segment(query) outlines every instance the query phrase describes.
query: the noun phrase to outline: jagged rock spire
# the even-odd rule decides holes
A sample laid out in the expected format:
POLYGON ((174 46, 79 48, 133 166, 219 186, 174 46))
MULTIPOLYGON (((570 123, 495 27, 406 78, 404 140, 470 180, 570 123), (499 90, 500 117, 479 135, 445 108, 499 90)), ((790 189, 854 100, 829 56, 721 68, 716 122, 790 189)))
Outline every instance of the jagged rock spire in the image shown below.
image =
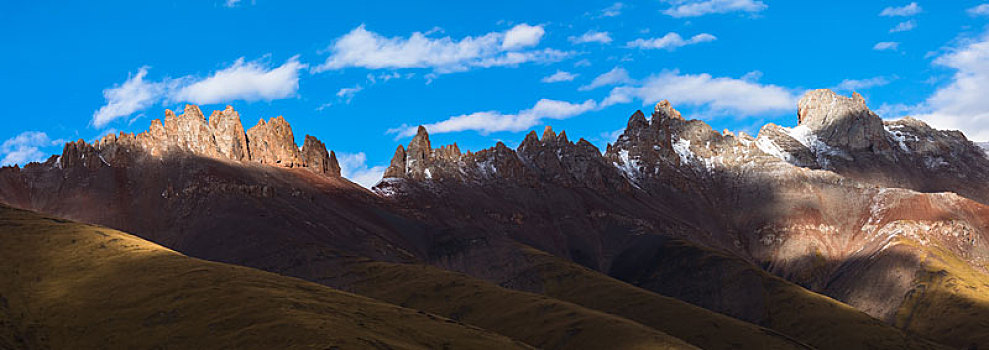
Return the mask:
POLYGON ((401 145, 399 145, 396 150, 392 158, 389 166, 383 175, 383 178, 399 178, 403 177, 406 173, 406 153, 404 147, 401 145))
POLYGON ((798 119, 799 125, 807 128, 827 145, 850 151, 870 150, 876 152, 887 150, 891 148, 887 133, 884 129, 882 120, 868 108, 863 97, 857 93, 853 93, 851 98, 841 96, 828 89, 820 89, 807 92, 798 103, 798 119))
POLYGON ((150 156, 159 157, 171 152, 187 152, 198 156, 242 162, 252 162, 283 167, 305 167, 318 173, 330 176, 340 176, 340 168, 334 153, 327 151, 324 144, 314 137, 307 135, 301 152, 295 142, 291 127, 283 117, 279 116, 268 121, 260 120, 256 126, 245 131, 238 114, 231 105, 220 111, 213 111, 208 121, 198 106, 189 104, 185 106, 182 115, 166 109, 164 122, 158 119, 152 120, 149 130, 136 135, 121 133, 119 137, 110 134, 92 145, 80 141, 67 143, 60 161, 63 166, 71 167, 80 164, 90 168, 109 166, 128 153, 120 150, 140 149, 150 156))
POLYGON ((626 129, 629 130, 634 130, 643 128, 648 127, 649 123, 646 119, 643 112, 640 110, 638 110, 630 116, 626 129))
POLYGON ((306 135, 304 140, 304 144, 300 153, 301 159, 307 168, 317 173, 324 174, 336 177, 340 176, 341 170, 336 158, 335 153, 328 153, 323 142, 312 136, 306 135))
POLYGON ((664 99, 655 105, 654 112, 652 116, 654 122, 659 119, 668 119, 685 120, 681 115, 681 113, 672 107, 669 101, 664 99))
POLYGON ((542 137, 540 141, 545 143, 555 141, 556 137, 557 137, 551 126, 547 125, 546 127, 545 125, 544 131, 542 137))

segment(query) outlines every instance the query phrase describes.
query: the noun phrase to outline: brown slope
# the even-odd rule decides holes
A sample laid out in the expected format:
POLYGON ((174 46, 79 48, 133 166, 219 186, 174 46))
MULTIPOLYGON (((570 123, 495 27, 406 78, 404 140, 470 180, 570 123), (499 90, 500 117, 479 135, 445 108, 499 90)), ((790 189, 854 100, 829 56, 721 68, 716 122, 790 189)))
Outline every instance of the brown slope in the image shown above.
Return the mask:
POLYGON ((401 349, 468 348, 527 348, 507 338, 437 317, 295 279, 242 267, 193 259, 119 231, 61 220, 3 206, 0 210, 0 256, 4 256, 4 264, 0 266, 0 292, 4 314, 12 316, 18 347, 33 348, 332 348, 381 347, 401 349))
MULTIPOLYGON (((644 288, 692 302, 715 310, 725 310, 727 314, 739 316, 806 342, 815 347, 825 349, 867 349, 871 348, 932 349, 943 347, 916 336, 903 332, 841 302, 805 289, 781 278, 772 275, 732 255, 696 246, 687 242, 670 240, 643 251, 639 250, 635 270, 615 271, 616 275, 644 288)), ((630 262, 621 262, 618 268, 622 269, 630 262)))
MULTIPOLYGON (((524 263, 492 269, 488 265, 478 266, 478 261, 499 261, 488 257, 494 250, 486 247, 483 254, 469 242, 502 235, 664 295, 672 296, 737 318, 763 325, 815 346, 863 348, 876 347, 932 348, 936 345, 906 334, 842 303, 807 290, 765 272, 744 259, 684 242, 689 251, 686 255, 668 238, 673 237, 731 247, 733 236, 723 229, 710 232, 700 228, 717 228, 717 207, 741 217, 774 212, 769 206, 786 200, 775 198, 743 210, 711 206, 704 199, 721 192, 693 193, 706 185, 703 178, 693 179, 687 170, 676 176, 676 163, 659 171, 672 183, 660 195, 635 189, 626 193, 609 190, 609 186, 594 187, 601 182, 580 169, 600 168, 601 161, 577 145, 548 133, 540 142, 530 133, 517 152, 500 145, 484 151, 452 157, 439 149, 421 152, 433 157, 405 162, 419 166, 380 185, 376 190, 391 197, 412 215, 440 227, 454 227, 442 251, 434 252, 433 260, 444 266, 501 283, 519 283, 527 274, 524 263), (698 216, 687 211, 693 208, 712 210, 698 216), (489 164, 498 164, 498 172, 483 171, 489 164), (416 177, 428 168, 431 178, 416 177)), ((772 189, 771 182, 751 182, 737 189, 747 196, 749 191, 772 189)), ((409 146, 410 150, 428 144, 428 134, 421 131, 409 146)), ((747 239, 735 245, 758 244, 758 240, 747 239)), ((686 335, 660 328, 686 339, 686 335)), ((401 169, 401 161, 392 166, 401 169)), ((744 200, 763 199, 750 196, 744 200)))
MULTIPOLYGON (((427 266, 366 261, 349 264, 349 273, 356 274, 349 285, 358 293, 404 306, 419 309, 490 329, 540 348, 551 349, 605 349, 695 348, 687 343, 657 330, 621 317, 536 294, 505 289, 464 275, 427 266)), ((788 348, 777 343, 768 348, 788 348)), ((759 337, 759 333, 747 334, 750 339, 759 337)))
MULTIPOLYGON (((7 172, 7 178, 26 178, 35 185, 34 192, 24 196, 9 196, 19 203, 93 222, 137 229, 140 234, 199 257, 247 265, 351 289, 351 284, 321 278, 339 267, 340 256, 367 255, 384 260, 411 261, 415 259, 417 227, 422 225, 389 213, 376 205, 377 198, 367 191, 343 179, 317 175, 305 170, 271 168, 194 156, 166 156, 158 159, 134 152, 126 167, 63 168, 34 164, 17 173, 7 172), (141 213, 156 213, 152 217, 141 213)), ((515 299, 516 292, 489 285, 490 298, 505 299, 502 304, 520 303, 517 310, 530 310, 528 317, 517 319, 497 308, 490 309, 491 315, 504 323, 484 323, 514 332, 512 337, 535 342, 543 346, 568 344, 566 348, 588 348, 586 344, 615 343, 615 346, 676 348, 688 345, 661 332, 621 318, 534 295, 515 299), (579 335, 569 334, 559 318, 580 313, 580 323, 588 327, 579 335), (562 311, 540 316, 541 306, 548 303, 562 311), (610 340, 613 333, 622 335, 621 341, 610 340)), ((472 286, 488 284, 458 275, 453 281, 469 280, 472 286)), ((419 276, 405 275, 410 281, 419 281, 419 276)), ((0 187, 0 193, 14 189, 19 187, 0 187)), ((386 288, 392 282, 384 281, 380 288, 386 288)), ((469 305, 480 304, 467 299, 469 305)))

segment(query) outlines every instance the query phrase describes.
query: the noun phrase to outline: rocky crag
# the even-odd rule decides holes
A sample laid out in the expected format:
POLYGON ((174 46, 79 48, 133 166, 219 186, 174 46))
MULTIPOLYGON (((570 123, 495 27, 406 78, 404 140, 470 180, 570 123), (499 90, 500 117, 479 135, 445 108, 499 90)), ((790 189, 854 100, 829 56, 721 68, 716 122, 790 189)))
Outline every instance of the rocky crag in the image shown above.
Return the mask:
MULTIPOLYGON (((764 126, 757 136, 716 131, 700 120, 687 120, 666 101, 659 102, 648 120, 642 112, 633 113, 623 134, 602 153, 584 140, 574 143, 548 129, 540 139, 532 131, 514 151, 501 144, 489 149, 461 155, 454 147, 429 148, 428 133, 422 128, 409 145, 415 156, 399 148, 384 179, 374 190, 403 204, 422 217, 441 218, 437 224, 512 236, 533 246, 654 291, 679 298, 739 318, 764 325, 767 311, 745 295, 703 286, 711 281, 693 280, 664 266, 654 266, 649 257, 671 254, 666 243, 641 238, 648 231, 729 252, 776 275, 848 303, 884 321, 960 347, 989 340, 985 331, 975 330, 960 339, 949 339, 939 332, 950 327, 972 329, 970 318, 942 318, 932 306, 951 293, 929 289, 944 278, 974 287, 985 280, 989 258, 989 217, 984 204, 989 198, 989 159, 981 148, 959 132, 937 130, 914 118, 884 121, 867 107, 862 96, 843 97, 829 90, 813 90, 799 100, 796 127, 764 126), (676 276, 678 287, 661 281, 663 276, 676 276), (943 270, 947 262, 960 263, 953 272, 943 270), (449 218, 472 217, 473 224, 449 218), (720 297, 698 295, 716 292, 720 297)), ((989 316, 989 308, 974 308, 971 315, 989 316)), ((459 265, 454 268, 470 273, 479 267, 459 265)), ((985 303, 967 296, 964 305, 985 303)), ((463 254, 469 256, 474 248, 465 247, 463 254)))
POLYGON ((299 151, 283 118, 276 118, 244 131, 233 109, 213 113, 208 122, 192 105, 179 117, 171 113, 144 134, 111 136, 92 145, 76 141, 46 163, 0 170, 0 201, 64 217, 124 229, 191 256, 255 267, 381 298, 496 327, 504 324, 469 313, 478 307, 455 295, 472 295, 477 281, 543 296, 630 319, 705 348, 767 348, 769 343, 825 348, 938 348, 931 340, 957 348, 989 343, 986 264, 989 259, 988 160, 982 150, 958 132, 936 130, 917 120, 884 121, 868 109, 862 96, 843 97, 825 89, 809 92, 797 105, 797 127, 765 126, 757 136, 716 131, 702 121, 687 119, 666 100, 657 104, 649 116, 636 110, 624 131, 604 152, 585 140, 571 141, 565 132, 530 132, 514 150, 501 143, 484 150, 462 152, 456 144, 434 148, 424 127, 407 145, 398 147, 383 180, 370 192, 340 177, 335 158, 317 139, 308 137, 299 151), (675 318, 696 326, 717 319, 718 328, 684 327, 675 318), (763 327, 759 337, 750 334, 751 327, 763 327), (422 285, 427 273, 436 285, 422 285), (421 285, 412 291, 394 285, 421 285))
POLYGON ((297 147, 291 127, 282 116, 270 118, 267 122, 262 119, 253 127, 245 131, 238 113, 230 105, 221 111, 214 111, 207 120, 197 105, 186 105, 183 113, 178 115, 166 109, 164 122, 158 119, 153 120, 149 130, 136 134, 130 133, 110 134, 91 144, 83 140, 67 143, 61 156, 51 158, 46 164, 68 167, 80 166, 96 168, 128 161, 130 154, 139 152, 151 157, 161 158, 177 151, 203 157, 249 164, 253 163, 288 168, 305 168, 317 173, 333 177, 340 177, 340 168, 334 152, 328 152, 324 144, 314 137, 306 135, 302 148, 297 147))

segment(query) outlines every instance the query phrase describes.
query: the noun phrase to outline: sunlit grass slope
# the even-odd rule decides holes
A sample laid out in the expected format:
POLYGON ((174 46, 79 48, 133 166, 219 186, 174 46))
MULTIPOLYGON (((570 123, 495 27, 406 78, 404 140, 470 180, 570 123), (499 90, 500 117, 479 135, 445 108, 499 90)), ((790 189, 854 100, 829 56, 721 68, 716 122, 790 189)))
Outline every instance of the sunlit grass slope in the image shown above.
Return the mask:
POLYGON ((369 261, 351 263, 352 285, 358 293, 404 306, 442 315, 485 328, 541 348, 550 349, 675 349, 695 347, 660 331, 621 317, 590 309, 537 294, 510 290, 461 274, 423 265, 398 264, 369 261))
POLYGON ((939 342, 957 347, 974 349, 989 346, 989 274, 975 269, 968 263, 946 249, 932 244, 926 245, 907 238, 899 238, 896 243, 910 245, 926 253, 922 258, 923 269, 915 276, 914 285, 897 311, 895 322, 897 326, 929 337, 939 342))
POLYGON ((730 291, 737 288, 741 291, 739 276, 745 276, 745 291, 764 302, 762 321, 760 325, 780 332, 819 349, 937 349, 946 347, 915 335, 904 332, 846 304, 826 296, 811 291, 769 273, 736 257, 681 241, 670 241, 662 250, 662 254, 653 262, 656 267, 648 276, 639 277, 657 289, 669 289, 688 297, 692 294, 705 295, 710 292, 708 286, 716 286, 724 299, 741 295, 730 291), (682 289, 665 283, 679 283, 687 286, 682 289))
POLYGON ((119 231, 50 218, 0 205, 0 348, 105 349, 350 349, 373 348, 398 349, 495 349, 527 348, 523 344, 497 334, 440 317, 347 293, 312 283, 247 268, 193 259, 119 231))

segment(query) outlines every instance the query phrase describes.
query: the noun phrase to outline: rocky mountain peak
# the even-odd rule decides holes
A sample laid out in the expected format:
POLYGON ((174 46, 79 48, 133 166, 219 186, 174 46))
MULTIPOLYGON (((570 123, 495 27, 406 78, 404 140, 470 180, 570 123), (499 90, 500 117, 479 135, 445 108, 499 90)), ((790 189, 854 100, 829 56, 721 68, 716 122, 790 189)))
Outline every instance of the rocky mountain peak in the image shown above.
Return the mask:
POLYGON ((173 152, 182 152, 210 158, 248 163, 249 162, 284 167, 302 167, 327 176, 340 176, 340 168, 334 153, 327 151, 324 144, 314 137, 307 135, 302 150, 295 144, 291 125, 281 116, 266 121, 260 119, 257 125, 245 131, 238 112, 230 105, 221 111, 213 111, 207 120, 198 106, 189 104, 185 106, 182 114, 176 115, 172 110, 166 110, 164 121, 153 119, 148 130, 137 135, 124 133, 117 135, 108 135, 91 145, 81 141, 67 143, 59 162, 59 166, 68 167, 79 165, 92 169, 119 163, 125 164, 133 160, 132 150, 139 150, 151 157, 160 157, 173 152))
POLYGON ((890 142, 881 119, 867 107, 865 100, 860 94, 854 92, 851 98, 839 95, 828 89, 820 89, 807 92, 798 102, 798 125, 805 127, 821 141, 829 146, 852 152, 866 151, 879 152, 890 150, 890 142))
POLYGON ((545 126, 543 134, 541 139, 539 140, 542 142, 549 142, 554 141, 557 137, 551 126, 547 125, 548 126, 545 126))
POLYGON ((647 128, 649 125, 649 121, 645 118, 644 114, 641 110, 637 110, 636 112, 631 115, 627 124, 626 130, 637 130, 647 128))
POLYGON ((652 117, 654 122, 660 119, 669 119, 684 120, 680 112, 673 108, 668 100, 664 99, 656 104, 654 110, 652 117))

